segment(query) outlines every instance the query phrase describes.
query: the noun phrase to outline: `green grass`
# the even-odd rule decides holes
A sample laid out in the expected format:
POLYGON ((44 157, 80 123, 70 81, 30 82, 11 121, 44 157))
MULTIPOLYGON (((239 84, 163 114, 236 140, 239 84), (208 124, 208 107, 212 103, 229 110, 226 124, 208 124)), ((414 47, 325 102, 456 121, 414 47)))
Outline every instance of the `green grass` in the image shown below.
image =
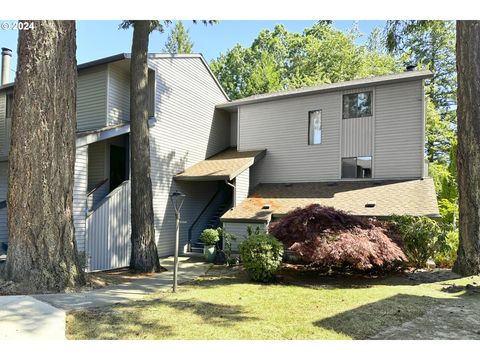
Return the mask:
POLYGON ((374 335, 387 327, 398 325, 424 314, 428 310, 443 303, 457 302, 463 293, 450 294, 440 290, 448 283, 463 284, 480 280, 472 277, 452 280, 452 273, 444 273, 433 278, 423 275, 412 279, 403 275, 390 276, 382 278, 302 276, 302 274, 287 274, 274 284, 267 285, 251 283, 243 273, 239 273, 204 277, 191 284, 180 286, 180 291, 175 294, 164 292, 147 297, 142 301, 72 313, 67 317, 67 338, 72 339, 363 339, 374 335))

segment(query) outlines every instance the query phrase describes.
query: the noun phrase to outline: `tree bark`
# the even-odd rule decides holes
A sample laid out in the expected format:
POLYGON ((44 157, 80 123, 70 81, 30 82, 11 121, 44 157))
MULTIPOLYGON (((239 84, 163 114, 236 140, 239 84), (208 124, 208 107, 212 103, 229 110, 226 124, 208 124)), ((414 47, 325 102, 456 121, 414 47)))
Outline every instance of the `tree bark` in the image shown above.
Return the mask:
POLYGON ((131 225, 132 229, 131 238, 132 245, 130 267, 133 270, 145 272, 157 272, 161 270, 155 239, 154 217, 150 161, 150 153, 148 119, 148 47, 150 28, 150 21, 133 21, 133 34, 131 64, 130 112, 131 130, 131 225))
POLYGON ((73 223, 73 188, 75 155, 76 101, 77 72, 76 65, 76 33, 74 21, 35 21, 33 30, 19 31, 17 76, 15 82, 10 151, 9 157, 8 214, 9 245, 5 273, 7 278, 23 285, 31 292, 61 291, 84 283, 84 274, 78 260, 73 223))
POLYGON ((458 93, 457 97, 458 139, 457 162, 459 194, 459 247, 453 271, 463 275, 480 274, 480 21, 457 21, 457 39, 456 43, 457 53, 458 93))

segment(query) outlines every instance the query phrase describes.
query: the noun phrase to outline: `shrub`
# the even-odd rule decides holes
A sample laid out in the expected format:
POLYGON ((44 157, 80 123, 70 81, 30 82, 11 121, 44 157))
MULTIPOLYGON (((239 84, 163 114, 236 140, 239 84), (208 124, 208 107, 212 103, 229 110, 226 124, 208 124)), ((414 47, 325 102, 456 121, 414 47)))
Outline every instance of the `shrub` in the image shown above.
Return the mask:
POLYGON ((274 236, 267 234, 253 234, 240 244, 240 257, 247 272, 252 280, 256 281, 265 282, 272 280, 276 271, 280 268, 283 254, 283 246, 274 236))
POLYGON ((219 233, 217 229, 206 229, 201 233, 200 240, 205 244, 203 245, 210 246, 215 245, 220 239, 219 233))
POLYGON ((427 260, 434 258, 435 254, 441 247, 441 229, 437 222, 425 216, 417 216, 403 215, 401 216, 392 216, 391 220, 398 230, 404 241, 404 251, 410 263, 417 268, 425 267, 427 260))
POLYGON ((449 268, 453 267, 455 261, 457 256, 457 252, 459 243, 459 236, 458 231, 448 231, 445 235, 445 242, 443 247, 439 250, 434 259, 437 266, 442 267, 449 268))
POLYGON ((277 222, 271 224, 268 231, 280 240, 288 249, 297 253, 304 262, 317 266, 340 270, 388 270, 396 268, 407 260, 400 246, 398 239, 391 234, 388 224, 373 220, 350 215, 345 212, 315 204, 302 208, 297 208, 286 215, 277 222))

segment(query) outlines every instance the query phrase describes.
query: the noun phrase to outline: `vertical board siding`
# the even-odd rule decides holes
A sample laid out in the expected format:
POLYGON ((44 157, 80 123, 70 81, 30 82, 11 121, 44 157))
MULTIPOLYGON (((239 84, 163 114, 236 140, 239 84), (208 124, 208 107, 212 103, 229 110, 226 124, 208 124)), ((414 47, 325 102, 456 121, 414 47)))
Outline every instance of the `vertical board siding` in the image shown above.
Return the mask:
POLYGON ((247 228, 250 226, 254 231, 258 227, 262 231, 267 232, 267 228, 268 224, 264 223, 250 223, 228 222, 224 222, 223 227, 224 231, 229 234, 234 236, 237 239, 234 241, 232 241, 232 251, 237 252, 239 251, 239 246, 242 241, 245 240, 247 233, 247 228))
POLYGON ((374 117, 366 117, 362 118, 342 119, 342 157, 371 156, 373 156, 373 143, 374 121, 374 117))
POLYGON ((80 70, 78 78, 77 101, 77 128, 79 131, 90 130, 107 126, 106 120, 107 108, 107 82, 108 76, 107 65, 81 71, 80 70))
POLYGON ((0 92, 0 157, 6 157, 8 154, 8 148, 9 138, 7 138, 7 133, 6 110, 6 92, 2 91, 4 92, 0 92))
POLYGON ((85 252, 86 222, 86 201, 87 183, 88 153, 87 146, 76 148, 75 174, 74 179, 73 202, 73 215, 75 230, 75 235, 78 252, 85 252))
POLYGON ((151 169, 154 201, 155 227, 159 255, 163 257, 174 253, 175 225, 174 213, 169 195, 173 190, 178 189, 187 195, 181 211, 182 221, 187 222, 180 225, 180 239, 182 248, 188 241, 188 229, 207 203, 217 191, 216 182, 174 182, 172 177, 192 165, 223 150, 230 145, 228 113, 215 109, 215 105, 226 101, 226 99, 200 58, 168 58, 154 57, 149 59, 149 65, 155 69, 156 101, 155 117, 157 121, 155 126, 150 129, 151 169))
POLYGON ((86 247, 87 261, 87 271, 97 271, 125 267, 129 265, 131 247, 130 242, 131 227, 130 224, 130 181, 126 181, 107 196, 99 207, 87 217, 86 223, 87 235, 86 247))
POLYGON ((375 153, 373 158, 375 178, 421 178, 424 164, 423 153, 424 146, 423 131, 423 100, 422 81, 410 81, 401 83, 380 86, 376 87, 375 118, 375 153))
POLYGON ((240 137, 238 147, 240 151, 267 149, 266 156, 252 170, 253 182, 270 183, 319 181, 339 179, 341 106, 342 92, 320 94, 239 106, 239 129, 240 137), (308 112, 313 110, 322 110, 322 143, 318 145, 308 145, 308 112))
MULTIPOLYGON (((8 162, 0 162, 0 201, 6 200, 7 196, 8 178, 8 162)), ((4 243, 8 242, 7 214, 7 209, 0 209, 0 243, 4 243)))
POLYGON ((129 110, 130 106, 130 76, 129 69, 122 63, 116 62, 108 65, 108 102, 107 125, 114 125, 129 121, 130 114, 129 110))
POLYGON ((248 197, 250 184, 250 169, 248 168, 245 170, 235 178, 235 202, 234 206, 238 206, 242 201, 248 197))

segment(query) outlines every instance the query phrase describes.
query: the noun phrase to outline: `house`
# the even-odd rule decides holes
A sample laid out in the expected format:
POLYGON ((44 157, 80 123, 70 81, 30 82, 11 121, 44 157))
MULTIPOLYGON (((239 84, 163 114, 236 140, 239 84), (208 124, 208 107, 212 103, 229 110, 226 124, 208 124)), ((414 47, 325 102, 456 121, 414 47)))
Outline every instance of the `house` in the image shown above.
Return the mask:
MULTIPOLYGON (((187 55, 149 54, 149 75, 151 170, 156 235, 159 256, 173 255, 175 234, 175 215, 169 196, 175 189, 187 194, 182 209, 182 220, 186 222, 181 227, 182 251, 189 237, 197 239, 200 233, 212 219, 219 208, 228 209, 230 193, 219 191, 229 186, 222 181, 192 182, 175 183, 173 176, 187 168, 230 147, 230 120, 226 112, 216 109, 215 105, 229 99, 211 72, 208 65, 200 54, 187 55)), ((120 54, 84 64, 78 66, 76 158, 74 188, 74 220, 76 241, 79 252, 86 255, 88 272, 128 266, 130 254, 129 147, 129 72, 130 54, 120 54)), ((6 198, 11 107, 14 84, 8 83, 0 86, 0 202, 4 205, 0 212, 0 243, 8 242, 6 198)))
POLYGON ((219 104, 215 107, 229 112, 232 123, 236 123, 236 144, 239 152, 266 150, 265 156, 240 175, 243 191, 237 200, 237 205, 221 217, 225 230, 240 239, 244 237, 247 226, 267 229, 269 223, 293 209, 315 203, 334 207, 360 216, 385 217, 394 214, 424 215, 438 218, 439 213, 433 181, 428 175, 428 164, 425 159, 425 80, 432 76, 431 71, 419 71, 410 69, 402 73, 361 79, 254 96, 219 104))
MULTIPOLYGON (((149 96, 151 163, 155 227, 159 256, 166 256, 174 253, 175 217, 169 195, 176 189, 187 195, 181 213, 180 239, 183 252, 202 250, 198 239, 202 229, 223 224, 225 230, 242 239, 249 224, 266 230, 269 223, 295 207, 317 202, 366 216, 387 216, 394 213, 439 216, 433 181, 428 177, 424 155, 425 122, 424 81, 432 75, 427 71, 409 71, 404 73, 261 95, 230 101, 201 55, 149 54, 149 96)), ((74 192, 74 219, 77 248, 85 257, 88 272, 128 266, 130 253, 129 108, 130 54, 120 54, 78 66, 77 132, 74 192)), ((8 241, 6 201, 10 120, 14 84, 5 81, 0 87, 0 243, 8 241)), ((4 50, 3 58, 8 60, 9 52, 4 50)))

